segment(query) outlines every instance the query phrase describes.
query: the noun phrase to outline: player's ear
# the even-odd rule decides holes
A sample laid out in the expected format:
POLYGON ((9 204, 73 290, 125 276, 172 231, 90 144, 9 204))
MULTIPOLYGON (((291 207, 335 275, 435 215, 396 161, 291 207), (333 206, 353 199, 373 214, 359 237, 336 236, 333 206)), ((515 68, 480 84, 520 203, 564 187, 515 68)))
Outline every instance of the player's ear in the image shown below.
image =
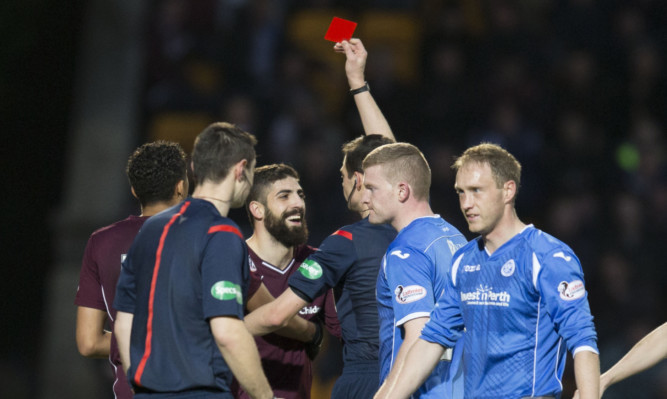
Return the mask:
POLYGON ((397 185, 397 190, 398 198, 400 202, 404 202, 408 200, 410 196, 411 190, 411 189, 408 183, 404 182, 399 182, 397 185))
POLYGON ((134 188, 132 186, 131 188, 131 192, 133 196, 137 199, 138 199, 138 197, 136 193, 134 188))
POLYGON ((254 218, 258 220, 263 220, 264 216, 264 206, 260 203, 257 201, 251 201, 248 206, 248 208, 253 217, 254 218))
POLYGON ((357 191, 360 191, 363 187, 363 181, 364 181, 363 177, 364 177, 363 173, 356 171, 354 173, 354 178, 355 184, 354 186, 357 191))
POLYGON ((244 178, 245 180, 245 176, 244 172, 248 162, 246 159, 242 159, 242 160, 238 162, 234 165, 233 169, 234 173, 234 180, 242 182, 244 178))
POLYGON ((513 201, 516 195, 516 182, 512 180, 508 180, 510 181, 505 182, 503 186, 504 194, 504 199, 505 203, 508 203, 513 201))
POLYGON ((174 192, 174 197, 176 197, 180 200, 186 197, 188 193, 187 192, 187 185, 185 181, 186 180, 181 180, 175 185, 174 192))

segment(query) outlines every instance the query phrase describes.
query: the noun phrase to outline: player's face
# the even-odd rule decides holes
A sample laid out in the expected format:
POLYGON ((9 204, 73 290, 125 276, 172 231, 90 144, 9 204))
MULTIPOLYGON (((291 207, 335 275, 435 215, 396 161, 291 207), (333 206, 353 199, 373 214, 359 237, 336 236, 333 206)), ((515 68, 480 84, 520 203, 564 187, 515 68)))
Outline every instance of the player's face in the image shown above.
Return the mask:
POLYGON ((457 173, 456 178, 455 189, 458 195, 461 209, 471 232, 483 235, 487 235, 493 231, 503 217, 504 209, 503 188, 498 188, 488 164, 472 163, 467 163, 457 173))
POLYGON ((305 195, 302 188, 297 180, 291 176, 273 183, 270 190, 267 195, 265 210, 264 225, 268 232, 277 240, 287 247, 303 244, 307 241, 308 235, 308 231, 305 216, 305 195))
POLYGON ((375 165, 364 170, 364 185, 365 189, 362 195, 362 204, 370 211, 369 216, 369 221, 374 224, 392 223, 395 215, 397 199, 396 198, 394 186, 386 179, 382 165, 375 165))

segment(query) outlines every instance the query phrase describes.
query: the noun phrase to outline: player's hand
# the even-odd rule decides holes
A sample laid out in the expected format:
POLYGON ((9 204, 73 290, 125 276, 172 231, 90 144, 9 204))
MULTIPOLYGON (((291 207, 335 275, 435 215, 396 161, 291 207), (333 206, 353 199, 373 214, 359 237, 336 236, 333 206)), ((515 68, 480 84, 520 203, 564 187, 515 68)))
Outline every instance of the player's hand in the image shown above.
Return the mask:
POLYGON ((368 54, 361 40, 356 38, 353 38, 348 41, 345 40, 334 45, 334 50, 337 52, 346 54, 345 72, 351 89, 359 88, 365 84, 364 72, 368 54))
POLYGON ((308 343, 306 343, 305 348, 306 353, 310 360, 314 360, 321 350, 323 338, 323 332, 322 323, 316 320, 311 322, 315 325, 316 330, 312 340, 308 343))

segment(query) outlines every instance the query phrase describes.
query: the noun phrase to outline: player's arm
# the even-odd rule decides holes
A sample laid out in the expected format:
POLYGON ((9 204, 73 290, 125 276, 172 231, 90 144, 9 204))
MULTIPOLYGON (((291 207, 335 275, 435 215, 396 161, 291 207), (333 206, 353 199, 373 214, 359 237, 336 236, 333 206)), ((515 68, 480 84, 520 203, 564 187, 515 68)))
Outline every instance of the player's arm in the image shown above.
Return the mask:
POLYGON ((606 388, 628 377, 638 373, 656 364, 661 360, 667 358, 667 323, 665 323, 640 340, 625 356, 600 377, 600 393, 602 394, 606 388))
MULTIPOLYGON (((376 399, 388 399, 409 398, 411 394, 419 388, 430 374, 440 360, 445 351, 444 347, 437 343, 430 342, 418 338, 410 347, 401 363, 397 363, 390 373, 388 377, 374 397, 376 399)), ((405 345, 405 341, 399 351, 399 356, 405 345)))
POLYGON ((249 332, 255 336, 261 336, 275 331, 288 325, 290 321, 307 302, 296 294, 290 287, 277 298, 273 301, 261 306, 250 313, 245 317, 244 322, 249 332))
POLYGON ((92 358, 97 358, 108 357, 110 350, 111 332, 103 329, 107 318, 106 312, 101 310, 82 306, 77 307, 76 336, 76 340, 78 349, 81 355, 92 358))
MULTIPOLYGON (((317 328, 314 323, 308 321, 300 317, 291 317, 288 321, 286 326, 273 332, 281 336, 304 342, 311 342, 315 333, 317 328)), ((268 304, 275 300, 264 284, 262 283, 257 291, 249 300, 247 304, 247 308, 249 312, 253 312, 263 305, 268 304)))
MULTIPOLYGON (((366 83, 364 75, 365 67, 368 54, 361 40, 356 38, 353 38, 348 41, 342 41, 334 46, 334 51, 346 54, 345 71, 351 91, 363 87, 366 83)), ((365 91, 354 95, 354 99, 363 125, 365 134, 378 134, 395 140, 393 133, 387 121, 369 91, 365 91)))
POLYGON ((215 317, 209 320, 210 326, 217 345, 224 359, 241 386, 252 398, 263 399, 273 398, 273 393, 262 369, 258 351, 253 338, 246 328, 243 321, 233 317, 215 317))
MULTIPOLYGON (((600 376, 600 398, 603 395, 605 390, 610 386, 644 370, 648 369, 667 357, 667 323, 665 323, 654 330, 638 342, 626 355, 607 371, 600 376)), ((577 391, 574 398, 580 398, 579 393, 577 391)))
POLYGON ((130 366, 130 341, 133 318, 133 314, 120 311, 117 311, 114 332, 118 347, 123 369, 126 374, 130 366))
POLYGON ((393 365, 387 378, 388 380, 396 377, 411 347, 416 343, 420 336, 424 326, 429 319, 428 317, 420 317, 408 321, 403 324, 402 327, 404 334, 404 340, 400 347, 395 359, 393 365))
POLYGON ((581 350, 574 355, 574 370, 576 383, 578 390, 580 399, 599 399, 600 395, 599 388, 600 371, 599 370, 599 357, 597 353, 586 350, 581 350))

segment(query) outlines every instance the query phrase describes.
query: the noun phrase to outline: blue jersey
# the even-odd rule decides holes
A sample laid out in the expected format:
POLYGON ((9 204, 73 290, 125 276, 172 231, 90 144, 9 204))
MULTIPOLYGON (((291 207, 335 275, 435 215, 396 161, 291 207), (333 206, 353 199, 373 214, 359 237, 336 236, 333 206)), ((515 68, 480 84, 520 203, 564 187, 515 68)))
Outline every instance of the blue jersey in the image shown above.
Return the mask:
MULTIPOLYGON (((466 243, 465 237, 454 227, 437 215, 416 219, 400 231, 396 238, 389 247, 384 257, 382 269, 377 281, 377 297, 380 320, 380 342, 381 382, 387 377, 404 339, 403 324, 415 318, 428 317, 445 288, 453 254, 466 243)), ((453 362, 441 360, 431 375, 417 391, 414 397, 452 398, 454 388, 452 380, 458 368, 458 358, 453 362)))
POLYGON ((558 396, 562 390, 561 380, 565 364, 567 349, 574 354, 580 350, 589 350, 597 353, 596 334, 587 299, 582 270, 578 259, 569 246, 530 225, 489 256, 480 237, 472 241, 454 255, 449 288, 441 299, 422 332, 422 339, 450 347, 463 323, 466 328, 464 349, 465 379, 465 396, 473 398, 512 398, 553 395, 558 396))
POLYGON ((394 229, 387 225, 373 225, 366 218, 354 224, 342 227, 324 240, 316 252, 308 257, 299 268, 299 272, 292 275, 289 282, 290 287, 305 295, 309 301, 323 294, 327 288, 334 288, 336 307, 341 326, 341 333, 344 344, 343 349, 343 359, 345 363, 359 361, 378 361, 378 324, 377 307, 374 288, 383 255, 396 234, 394 229))
POLYGON ((125 259, 119 280, 114 305, 116 310, 134 314, 130 344, 131 365, 127 375, 138 393, 150 393, 170 395, 198 392, 229 392, 232 374, 222 357, 210 330, 209 319, 220 315, 243 319, 244 300, 249 275, 247 246, 236 224, 229 219, 221 216, 216 208, 207 201, 189 198, 182 203, 150 218, 142 227, 125 259))

